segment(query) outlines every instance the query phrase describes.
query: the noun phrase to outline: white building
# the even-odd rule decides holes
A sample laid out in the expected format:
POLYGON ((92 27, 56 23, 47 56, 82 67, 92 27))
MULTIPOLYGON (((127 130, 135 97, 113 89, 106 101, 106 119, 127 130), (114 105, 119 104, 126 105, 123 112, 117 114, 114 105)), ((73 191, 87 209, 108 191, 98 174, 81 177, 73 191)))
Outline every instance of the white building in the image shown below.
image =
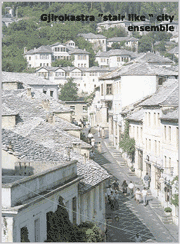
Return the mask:
POLYGON ((138 41, 139 39, 132 37, 112 37, 114 38, 109 38, 107 41, 107 47, 111 48, 113 46, 111 45, 115 43, 119 44, 123 44, 121 43, 123 42, 125 46, 131 48, 132 51, 136 51, 137 53, 138 49, 138 41))
POLYGON ((25 49, 24 47, 24 55, 27 60, 28 64, 28 67, 34 68, 45 67, 51 67, 52 62, 56 60, 70 60, 72 61, 74 66, 77 67, 84 67, 88 68, 89 66, 89 54, 90 53, 85 50, 78 49, 75 45, 75 44, 76 43, 71 40, 63 44, 62 44, 58 42, 52 45, 48 46, 41 46, 37 49, 35 48, 31 50, 27 51, 26 47, 25 49))
POLYGON ((32 242, 44 242, 48 236, 47 229, 50 212, 54 212, 57 208, 59 196, 63 197, 71 221, 78 224, 84 221, 95 221, 102 230, 105 231, 105 182, 109 177, 108 173, 100 166, 89 158, 90 145, 80 140, 80 128, 70 123, 72 111, 54 99, 38 91, 31 92, 21 89, 15 90, 7 90, 2 92, 2 102, 4 109, 9 112, 3 116, 9 116, 9 120, 5 119, 2 124, 3 130, 3 193, 2 215, 3 217, 3 241, 8 242, 20 242, 25 228, 28 232, 28 239, 32 242), (6 129, 11 127, 11 131, 6 129))
POLYGON ((41 77, 37 77, 36 74, 23 73, 7 72, 2 72, 2 89, 4 90, 8 90, 21 89, 29 87, 33 90, 31 91, 39 91, 42 93, 46 94, 51 97, 52 97, 57 100, 58 98, 58 86, 55 82, 51 81, 48 81, 48 80, 41 77))
POLYGON ((128 62, 137 57, 136 53, 134 53, 130 51, 122 49, 112 49, 106 52, 98 52, 96 55, 95 61, 97 61, 99 66, 102 67, 111 67, 109 68, 115 67, 119 67, 128 62))
POLYGON ((104 36, 99 34, 87 33, 81 33, 77 35, 80 36, 81 36, 86 40, 93 44, 93 48, 95 52, 96 50, 96 52, 100 50, 101 51, 106 51, 107 49, 107 38, 104 36))
POLYGON ((64 85, 66 81, 70 78, 73 78, 73 80, 77 85, 78 89, 78 93, 80 94, 84 93, 89 94, 93 92, 95 88, 99 86, 100 85, 99 78, 101 76, 107 73, 112 71, 114 68, 105 68, 94 66, 95 67, 87 68, 66 67, 43 67, 39 68, 36 72, 37 76, 43 77, 59 85, 64 85))

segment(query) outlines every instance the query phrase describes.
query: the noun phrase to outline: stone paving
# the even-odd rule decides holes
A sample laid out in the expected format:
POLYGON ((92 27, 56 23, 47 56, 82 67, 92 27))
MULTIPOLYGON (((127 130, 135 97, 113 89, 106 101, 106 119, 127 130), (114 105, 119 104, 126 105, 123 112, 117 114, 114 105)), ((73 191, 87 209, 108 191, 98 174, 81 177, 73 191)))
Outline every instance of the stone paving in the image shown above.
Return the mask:
MULTIPOLYGON (((119 197, 119 209, 113 212, 107 204, 106 208, 107 224, 107 242, 134 242, 134 240, 136 233, 140 233, 143 242, 178 242, 178 227, 173 224, 169 225, 163 224, 156 214, 155 209, 152 209, 149 203, 145 208, 141 203, 137 204, 134 199, 130 199, 129 195, 124 196, 120 190, 119 197), (115 220, 115 216, 119 216, 119 221, 115 220)), ((108 140, 107 137, 105 140, 101 140, 102 150, 101 154, 96 151, 95 155, 94 160, 107 170, 112 176, 112 180, 116 178, 119 182, 120 186, 125 178, 128 183, 131 179, 134 183, 136 188, 139 187, 142 191, 143 185, 143 181, 133 174, 129 174, 129 169, 126 165, 122 164, 118 164, 116 160, 112 155, 114 150, 106 147, 108 140)), ((148 190, 148 202, 152 202, 156 200, 151 194, 148 190)), ((100 139, 94 134, 96 141, 100 139)), ((124 161, 120 156, 118 161, 124 161)))

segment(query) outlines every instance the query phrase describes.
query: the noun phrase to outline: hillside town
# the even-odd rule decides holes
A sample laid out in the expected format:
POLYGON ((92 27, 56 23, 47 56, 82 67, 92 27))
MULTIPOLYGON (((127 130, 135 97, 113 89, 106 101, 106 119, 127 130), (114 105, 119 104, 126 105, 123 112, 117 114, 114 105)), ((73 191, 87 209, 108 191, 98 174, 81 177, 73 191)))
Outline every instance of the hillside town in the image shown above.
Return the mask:
MULTIPOLYGON (((2 210, 2 242, 178 242, 179 228, 179 166, 178 153, 179 141, 178 110, 179 99, 178 66, 178 21, 172 20, 174 30, 163 43, 163 56, 160 49, 161 41, 154 41, 148 50, 142 51, 145 44, 142 40, 150 33, 142 31, 135 35, 128 31, 128 26, 151 25, 151 21, 147 19, 141 23, 126 20, 118 21, 103 21, 96 23, 95 32, 86 31, 78 33, 75 38, 70 38, 63 41, 46 42, 42 45, 23 45, 21 57, 26 66, 21 72, 15 68, 11 69, 10 60, 2 72, 2 210), (121 30, 126 35, 108 37, 107 31, 121 30)), ((9 7, 4 8, 5 13, 2 19, 2 23, 5 31, 2 37, 5 43, 8 39, 8 32, 13 24, 17 25, 23 21, 23 17, 18 18, 21 8, 9 7)), ((55 28, 63 23, 52 23, 49 28, 55 28)), ((166 25, 168 21, 162 21, 157 24, 166 25)))

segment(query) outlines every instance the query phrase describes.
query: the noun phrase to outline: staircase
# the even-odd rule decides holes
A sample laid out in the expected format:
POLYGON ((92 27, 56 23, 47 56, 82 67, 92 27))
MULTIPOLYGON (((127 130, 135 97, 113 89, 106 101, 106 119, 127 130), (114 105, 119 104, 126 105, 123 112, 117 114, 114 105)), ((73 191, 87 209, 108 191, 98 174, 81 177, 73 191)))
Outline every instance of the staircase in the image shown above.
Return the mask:
POLYGON ((161 204, 158 202, 150 202, 149 204, 151 208, 162 208, 161 204))
POLYGON ((162 222, 165 224, 172 224, 173 223, 172 216, 173 215, 167 216, 168 215, 163 215, 161 218, 162 222))

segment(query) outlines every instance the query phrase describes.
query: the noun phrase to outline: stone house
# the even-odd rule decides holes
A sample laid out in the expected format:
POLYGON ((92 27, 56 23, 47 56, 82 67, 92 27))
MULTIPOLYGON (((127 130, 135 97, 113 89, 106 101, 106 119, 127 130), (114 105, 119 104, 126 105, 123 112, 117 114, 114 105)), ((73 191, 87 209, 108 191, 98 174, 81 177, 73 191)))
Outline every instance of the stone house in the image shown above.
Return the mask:
POLYGON ((107 41, 107 47, 111 48, 113 43, 122 44, 120 43, 124 42, 124 45, 130 48, 131 48, 132 51, 134 51, 138 52, 138 41, 139 39, 132 37, 112 37, 114 38, 109 38, 107 41))
MULTIPOLYGON (((70 123, 71 119, 72 110, 64 107, 61 103, 50 97, 37 91, 34 92, 33 97, 28 94, 26 90, 4 90, 2 96, 2 103, 9 109, 18 111, 15 127, 10 130, 3 130, 3 193, 5 201, 3 204, 3 239, 5 242, 13 241, 20 242, 24 227, 29 231, 28 237, 31 242, 36 241, 44 242, 47 237, 47 229, 50 212, 56 210, 59 196, 64 197, 64 202, 68 210, 71 221, 78 224, 83 221, 96 221, 103 231, 105 231, 105 183, 109 176, 107 172, 100 166, 89 158, 90 145, 80 140, 80 128, 70 123), (47 180, 52 183, 47 185, 47 180), (97 205, 97 199, 101 202, 97 205), (25 195, 23 190, 25 187, 25 195)), ((6 129, 6 123, 1 126, 6 129)))
POLYGON ((31 50, 27 51, 26 46, 24 49, 24 56, 26 59, 28 63, 28 67, 34 68, 45 67, 51 67, 52 62, 56 60, 70 60, 72 61, 74 66, 77 67, 89 67, 89 54, 90 53, 85 50, 77 49, 79 48, 75 46, 75 43, 71 40, 67 42, 65 43, 67 44, 62 44, 58 42, 49 46, 50 45, 44 46, 40 46, 39 48, 35 48, 31 50))
POLYGON ((87 33, 79 33, 78 36, 81 36, 86 40, 93 44, 93 48, 95 52, 100 51, 98 50, 105 51, 107 50, 107 38, 104 36, 99 34, 87 33))
POLYGON ((127 50, 121 49, 112 49, 106 52, 99 52, 96 54, 96 58, 95 61, 97 61, 99 66, 102 67, 111 67, 109 68, 115 67, 117 68, 128 62, 137 57, 138 56, 134 53, 127 50))
POLYGON ((89 68, 85 68, 67 67, 42 67, 37 70, 36 73, 37 76, 43 77, 49 80, 58 85, 64 85, 67 81, 69 78, 73 78, 73 83, 74 81, 77 85, 78 89, 78 94, 81 95, 84 93, 89 94, 93 92, 95 88, 99 86, 100 82, 99 81, 99 77, 111 71, 116 68, 109 68, 93 66, 93 67, 89 68))
POLYGON ((164 208, 165 207, 170 206, 173 210, 172 214, 173 220, 177 225, 178 221, 178 209, 171 202, 173 191, 171 184, 172 180, 178 175, 178 163, 179 165, 178 156, 178 113, 177 109, 178 105, 178 83, 176 79, 170 79, 160 87, 155 94, 148 98, 137 106, 136 107, 133 112, 129 112, 129 114, 126 118, 129 122, 129 133, 130 137, 135 139, 135 158, 134 165, 136 176, 143 178, 147 172, 151 178, 150 188, 153 195, 158 198, 164 208))
POLYGON ((58 99, 58 87, 56 83, 52 82, 49 81, 41 77, 38 77, 34 74, 23 73, 7 72, 2 72, 2 89, 5 90, 11 90, 27 88, 27 87, 31 88, 32 92, 35 91, 40 91, 40 92, 48 95, 49 96, 55 98, 53 99, 58 99))

